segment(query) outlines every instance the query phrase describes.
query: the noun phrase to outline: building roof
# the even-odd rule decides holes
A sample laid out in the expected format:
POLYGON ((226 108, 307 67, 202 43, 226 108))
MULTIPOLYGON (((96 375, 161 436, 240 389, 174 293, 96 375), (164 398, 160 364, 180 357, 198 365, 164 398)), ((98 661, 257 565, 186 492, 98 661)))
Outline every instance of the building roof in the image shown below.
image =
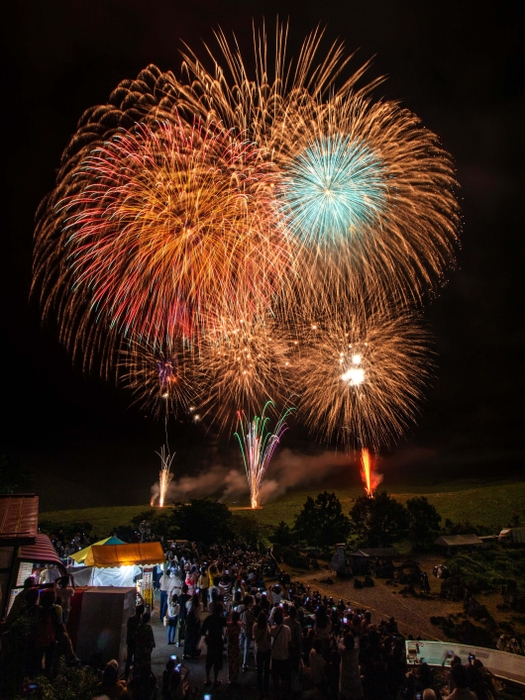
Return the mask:
POLYGON ((439 546, 453 547, 456 546, 466 546, 479 545, 483 544, 483 540, 475 534, 467 534, 465 535, 458 535, 442 536, 435 540, 435 544, 439 546))
POLYGON ((130 565, 134 564, 139 565, 144 565, 162 563, 164 560, 164 551, 160 542, 148 542, 143 543, 112 545, 94 545, 85 560, 86 566, 95 566, 100 568, 130 565))
POLYGON ((34 544, 21 546, 18 558, 21 561, 48 563, 56 564, 65 570, 63 563, 56 552, 49 538, 45 535, 37 533, 34 544))
POLYGON ((34 543, 38 530, 38 513, 39 501, 38 496, 31 494, 25 495, 0 495, 0 545, 7 546, 15 544, 29 544, 34 543))
POLYGON ((399 556, 397 550, 392 547, 387 547, 383 548, 365 548, 359 549, 351 553, 350 556, 370 558, 379 558, 381 559, 396 558, 399 556))

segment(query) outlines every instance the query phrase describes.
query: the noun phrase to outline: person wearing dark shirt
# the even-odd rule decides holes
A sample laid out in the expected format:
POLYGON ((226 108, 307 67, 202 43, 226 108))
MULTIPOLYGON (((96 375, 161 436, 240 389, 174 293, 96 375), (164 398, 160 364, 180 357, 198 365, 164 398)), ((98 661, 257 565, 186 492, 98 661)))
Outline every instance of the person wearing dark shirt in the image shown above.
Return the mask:
POLYGON ((226 625, 226 621, 223 615, 223 603, 217 602, 214 607, 214 611, 204 621, 200 632, 205 636, 207 648, 206 663, 206 684, 211 685, 210 672, 213 666, 215 681, 215 686, 220 685, 218 676, 222 667, 223 657, 224 633, 226 625))

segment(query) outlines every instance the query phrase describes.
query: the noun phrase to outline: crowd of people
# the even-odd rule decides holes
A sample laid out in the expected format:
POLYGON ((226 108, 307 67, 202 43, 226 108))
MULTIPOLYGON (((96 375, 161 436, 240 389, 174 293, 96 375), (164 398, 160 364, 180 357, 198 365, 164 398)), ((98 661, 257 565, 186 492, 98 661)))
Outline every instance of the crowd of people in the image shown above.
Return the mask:
MULTIPOLYGON (((276 700, 300 697, 306 691, 312 696, 345 700, 429 700, 446 697, 452 700, 493 700, 496 696, 494 679, 477 658, 462 660, 456 657, 446 659, 443 668, 434 670, 424 662, 412 666, 407 663, 405 641, 394 618, 376 621, 370 611, 353 607, 352 603, 326 596, 281 572, 272 554, 245 545, 204 548, 191 544, 170 546, 154 578, 157 591, 154 609, 150 610, 138 599, 136 610, 127 622, 127 660, 121 676, 117 660, 110 661, 100 673, 96 697, 126 700, 179 700, 190 691, 186 672, 197 678, 205 673, 205 688, 244 685, 243 674, 250 671, 260 699, 272 696, 276 700), (152 653, 156 643, 150 616, 158 613, 165 626, 166 642, 176 653, 169 658, 161 680, 152 672, 152 653)), ((66 628, 73 588, 67 575, 45 589, 30 577, 11 608, 2 639, 2 663, 12 678, 32 678, 43 673, 52 679, 60 656, 70 665, 79 664, 66 628)))
POLYGON ((455 656, 437 674, 425 662, 408 667, 404 639, 394 618, 374 622, 370 611, 356 609, 349 603, 322 595, 308 586, 281 573, 279 583, 266 587, 265 571, 278 572, 270 554, 262 556, 249 548, 216 548, 203 551, 196 548, 190 551, 168 550, 160 583, 160 613, 166 625, 168 644, 184 647, 184 658, 195 661, 205 655, 206 686, 217 686, 225 682, 235 687, 243 671, 255 668, 260 699, 271 695, 277 699, 298 696, 307 689, 321 697, 349 700, 405 700, 441 698, 489 700, 495 697, 494 679, 479 660, 470 658, 465 665, 455 656), (227 670, 221 674, 225 657, 227 670))

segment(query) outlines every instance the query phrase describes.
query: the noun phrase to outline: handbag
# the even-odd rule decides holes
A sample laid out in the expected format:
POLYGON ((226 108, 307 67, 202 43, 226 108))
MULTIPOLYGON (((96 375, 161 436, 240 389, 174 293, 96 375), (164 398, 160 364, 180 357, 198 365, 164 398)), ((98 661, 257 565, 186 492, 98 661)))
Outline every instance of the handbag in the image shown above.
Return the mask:
POLYGON ((168 617, 166 614, 163 619, 163 624, 166 628, 168 625, 168 617))

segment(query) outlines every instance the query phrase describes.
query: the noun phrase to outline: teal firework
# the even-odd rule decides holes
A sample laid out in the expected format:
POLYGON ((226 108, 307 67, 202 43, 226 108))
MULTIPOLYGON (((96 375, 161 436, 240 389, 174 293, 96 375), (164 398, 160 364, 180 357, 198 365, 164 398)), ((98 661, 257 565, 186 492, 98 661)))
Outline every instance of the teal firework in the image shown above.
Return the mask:
POLYGON ((365 229, 374 228, 386 206, 386 172, 381 158, 364 142, 349 135, 336 134, 321 136, 310 143, 294 157, 284 171, 284 183, 279 192, 280 206, 289 229, 306 245, 328 246, 351 241, 365 229))

